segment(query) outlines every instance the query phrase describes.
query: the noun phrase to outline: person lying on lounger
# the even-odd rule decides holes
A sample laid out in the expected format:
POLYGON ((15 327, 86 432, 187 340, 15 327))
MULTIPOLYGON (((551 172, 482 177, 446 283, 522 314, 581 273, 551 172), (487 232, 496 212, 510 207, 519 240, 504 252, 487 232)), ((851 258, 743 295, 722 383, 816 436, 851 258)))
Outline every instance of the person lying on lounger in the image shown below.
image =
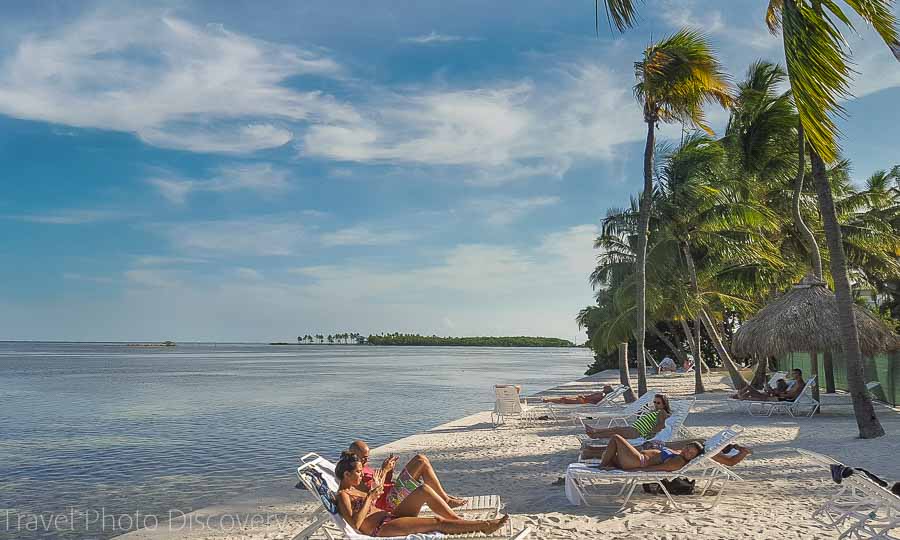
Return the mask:
MULTIPOLYGON (((753 453, 748 447, 735 444, 729 444, 722 451, 711 457, 713 460, 724 465, 731 467, 736 465, 753 453)), ((687 446, 695 444, 705 445, 705 440, 701 439, 667 442, 662 444, 656 441, 648 441, 641 445, 635 447, 640 451, 649 450, 660 449, 664 447, 670 450, 684 450, 687 446)), ((582 448, 581 455, 581 459, 595 459, 602 458, 607 447, 605 446, 586 446, 582 448)))
POLYGON ((628 439, 640 438, 649 439, 664 429, 666 420, 671 416, 671 411, 668 398, 663 394, 655 394, 653 402, 654 409, 639 416, 630 426, 606 428, 595 428, 585 424, 586 434, 593 439, 609 438, 615 435, 621 436, 628 439))
POLYGON ((509 519, 508 514, 492 520, 465 520, 459 517, 429 485, 420 486, 391 511, 378 510, 374 505, 384 489, 383 485, 377 484, 367 491, 360 490, 357 486, 361 485, 363 476, 363 464, 356 455, 350 452, 344 452, 335 467, 335 476, 340 484, 336 502, 340 514, 348 524, 361 533, 376 537, 405 536, 418 533, 439 532, 446 534, 461 534, 479 532, 489 534, 501 528, 509 519), (419 512, 426 503, 435 514, 435 517, 418 517, 419 512))
POLYGON ((444 490, 428 458, 420 454, 413 457, 395 478, 394 473, 398 458, 392 455, 384 460, 380 469, 376 471, 368 466, 370 449, 362 439, 352 442, 348 451, 356 456, 363 465, 363 472, 360 485, 356 486, 358 490, 367 492, 376 485, 382 485, 383 489, 381 495, 375 500, 375 506, 380 509, 390 511, 397 506, 408 496, 423 484, 428 486, 444 500, 449 507, 454 508, 464 505, 467 500, 449 495, 444 490))
POLYGON ((611 385, 605 385, 600 392, 574 396, 552 397, 546 397, 542 398, 542 402, 546 403, 565 404, 591 404, 595 405, 603 401, 606 397, 606 396, 615 391, 611 385))
POLYGON ((677 450, 666 447, 662 447, 658 449, 640 450, 632 445, 625 439, 618 435, 613 435, 601 458, 600 467, 625 470, 670 471, 676 471, 704 452, 704 447, 700 443, 694 442, 687 443, 683 449, 677 450))
POLYGON ((748 384, 736 394, 730 396, 735 399, 761 401, 793 401, 802 393, 805 386, 805 382, 803 378, 802 370, 796 368, 791 370, 792 381, 788 382, 780 378, 775 389, 767 389, 764 391, 757 390, 748 384))

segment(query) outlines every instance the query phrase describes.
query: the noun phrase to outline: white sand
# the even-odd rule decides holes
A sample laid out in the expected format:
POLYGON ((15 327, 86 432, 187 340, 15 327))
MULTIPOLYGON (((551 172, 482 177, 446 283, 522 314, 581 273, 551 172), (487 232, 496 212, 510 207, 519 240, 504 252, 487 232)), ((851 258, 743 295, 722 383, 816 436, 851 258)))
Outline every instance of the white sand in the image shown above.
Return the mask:
MULTIPOLYGON (((837 538, 839 532, 824 528, 811 519, 811 513, 836 489, 825 469, 791 449, 804 448, 827 454, 850 465, 867 468, 889 481, 900 480, 900 416, 896 410, 877 404, 877 413, 888 434, 876 440, 859 440, 848 394, 822 395, 823 413, 811 419, 795 419, 784 416, 762 418, 731 412, 723 401, 727 395, 719 373, 707 382, 708 393, 700 396, 685 425, 702 438, 736 422, 746 428, 739 442, 752 448, 754 454, 733 469, 747 481, 731 486, 715 510, 691 510, 691 501, 698 497, 686 498, 684 512, 663 511, 664 496, 636 495, 633 506, 617 514, 617 506, 599 508, 571 506, 565 497, 563 486, 558 483, 568 464, 578 459, 577 428, 545 421, 534 427, 505 426, 495 430, 486 411, 389 444, 372 451, 375 461, 391 452, 406 456, 421 452, 429 456, 449 493, 459 495, 500 494, 516 528, 531 526, 537 539, 569 539, 586 538, 721 539, 768 538, 788 539, 837 538)), ((280 492, 252 495, 242 500, 194 512, 192 528, 179 523, 126 535, 127 539, 232 540, 291 539, 309 521, 316 504, 307 492, 293 489, 292 471, 285 471, 285 489, 280 492), (266 515, 273 516, 269 524, 233 527, 234 516, 266 515)), ((659 388, 673 396, 693 394, 693 378, 689 376, 650 377, 649 388, 659 388)), ((556 388, 546 394, 572 393, 596 387, 601 381, 617 382, 618 372, 606 372, 556 388)), ((339 449, 304 449, 336 454, 339 449)))

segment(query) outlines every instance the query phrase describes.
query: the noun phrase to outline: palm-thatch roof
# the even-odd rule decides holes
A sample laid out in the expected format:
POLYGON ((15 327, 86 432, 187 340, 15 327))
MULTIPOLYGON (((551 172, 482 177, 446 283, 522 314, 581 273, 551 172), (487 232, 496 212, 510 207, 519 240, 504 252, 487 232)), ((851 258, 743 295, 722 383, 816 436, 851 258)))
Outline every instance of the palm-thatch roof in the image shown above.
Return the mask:
MULTIPOLYGON (((732 350, 736 356, 780 356, 790 352, 825 351, 839 351, 843 349, 835 296, 822 282, 811 276, 807 276, 790 290, 761 309, 755 317, 743 323, 733 337, 732 350)), ((864 356, 871 356, 877 353, 900 348, 900 339, 876 317, 861 307, 854 306, 861 350, 864 356)))

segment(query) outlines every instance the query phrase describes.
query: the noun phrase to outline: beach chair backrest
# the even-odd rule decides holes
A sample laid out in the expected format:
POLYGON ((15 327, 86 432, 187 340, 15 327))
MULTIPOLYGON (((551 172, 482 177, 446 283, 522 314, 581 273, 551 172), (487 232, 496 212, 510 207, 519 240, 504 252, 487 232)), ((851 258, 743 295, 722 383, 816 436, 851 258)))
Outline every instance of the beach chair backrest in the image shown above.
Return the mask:
POLYGON ((704 446, 704 454, 694 459, 681 469, 682 472, 692 469, 703 469, 716 464, 711 458, 719 453, 736 439, 744 429, 739 425, 733 425, 708 438, 704 446))
POLYGON ((788 373, 781 371, 780 371, 773 373, 766 385, 770 388, 775 389, 777 384, 777 381, 781 379, 785 379, 788 373))
POLYGON ((514 385, 495 385, 495 412, 504 415, 514 415, 522 413, 522 406, 518 392, 514 385))
POLYGON ((682 400, 670 400, 670 408, 672 413, 666 420, 664 428, 651 439, 666 442, 673 440, 686 420, 695 401, 695 399, 684 399, 682 400))
POLYGON ((641 396, 635 401, 625 406, 624 411, 622 411, 628 415, 639 415, 645 412, 649 412, 653 407, 652 402, 656 394, 661 393, 659 390, 651 389, 641 396))
POLYGON ((625 394, 629 389, 629 387, 624 385, 617 385, 612 392, 606 395, 600 404, 606 404, 610 403, 625 394))
POLYGON ((813 388, 816 383, 816 376, 811 376, 806 382, 804 388, 794 401, 794 403, 802 403, 814 401, 812 396, 812 392, 813 388))
POLYGON ((322 506, 328 513, 335 525, 340 528, 346 538, 353 540, 369 539, 369 536, 361 534, 345 521, 339 512, 337 502, 336 493, 340 487, 333 474, 333 465, 323 458, 305 464, 298 468, 297 473, 301 481, 318 499, 322 506), (327 470, 330 464, 331 471, 327 470))

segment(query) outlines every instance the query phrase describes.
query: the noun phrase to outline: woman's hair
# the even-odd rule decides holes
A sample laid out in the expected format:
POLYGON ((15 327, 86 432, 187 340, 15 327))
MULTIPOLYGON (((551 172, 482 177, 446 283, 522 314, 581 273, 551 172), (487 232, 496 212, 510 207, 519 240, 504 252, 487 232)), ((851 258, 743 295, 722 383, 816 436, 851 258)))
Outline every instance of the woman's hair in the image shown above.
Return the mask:
POLYGON ((335 467, 335 476, 339 483, 342 481, 346 473, 355 470, 359 459, 356 455, 348 451, 343 451, 341 457, 335 467))
POLYGON ((703 455, 705 452, 705 446, 696 441, 692 441, 685 446, 685 448, 692 447, 694 447, 697 451, 697 456, 703 455))
POLYGON ((660 393, 656 394, 655 394, 654 398, 660 398, 663 403, 663 408, 666 412, 667 414, 672 415, 671 411, 668 397, 664 394, 660 393))

